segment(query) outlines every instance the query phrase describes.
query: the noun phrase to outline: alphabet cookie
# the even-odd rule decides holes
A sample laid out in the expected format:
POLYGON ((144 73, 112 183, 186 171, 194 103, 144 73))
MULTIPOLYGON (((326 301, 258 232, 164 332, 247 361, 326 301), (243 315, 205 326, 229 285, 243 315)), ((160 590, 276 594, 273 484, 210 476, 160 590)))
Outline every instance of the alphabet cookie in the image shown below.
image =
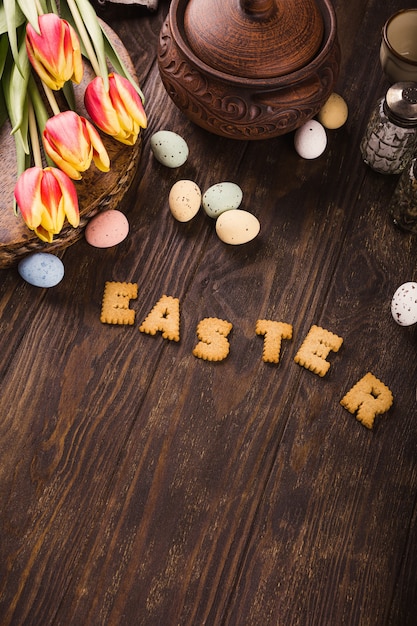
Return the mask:
POLYGON ((356 413, 357 418, 367 429, 372 429, 376 415, 384 413, 392 406, 393 400, 393 395, 390 389, 369 371, 362 379, 358 381, 342 399, 339 403, 352 414, 356 413))

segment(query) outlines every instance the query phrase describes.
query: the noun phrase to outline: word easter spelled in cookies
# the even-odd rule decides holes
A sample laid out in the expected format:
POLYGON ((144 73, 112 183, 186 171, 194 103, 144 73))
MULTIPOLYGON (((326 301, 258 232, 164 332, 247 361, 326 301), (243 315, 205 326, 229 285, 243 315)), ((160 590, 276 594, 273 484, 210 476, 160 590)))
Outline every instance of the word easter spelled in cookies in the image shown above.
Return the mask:
MULTIPOLYGON (((367 428, 372 429, 376 415, 384 413, 390 408, 393 402, 393 396, 389 388, 371 373, 369 372, 354 385, 341 400, 340 404, 356 417, 367 428)), ((335 334, 313 324, 294 358, 296 363, 322 377, 328 372, 331 364, 325 359, 331 351, 338 352, 344 340, 335 334)), ((229 353, 230 346, 228 338, 233 326, 229 321, 210 317, 199 321, 196 331, 198 342, 193 350, 193 356, 208 361, 220 361, 226 358, 229 353)), ((100 319, 102 323, 124 325, 133 325, 135 318, 135 311, 129 308, 130 300, 137 298, 137 284, 124 282, 106 282, 102 302, 102 306, 100 319)), ((179 299, 171 296, 163 295, 139 327, 140 332, 155 336, 159 331, 163 338, 173 341, 180 341, 180 312, 179 299)), ((278 321, 259 319, 256 323, 255 333, 263 338, 263 353, 262 358, 264 362, 279 363, 282 340, 292 338, 293 325, 278 321)))

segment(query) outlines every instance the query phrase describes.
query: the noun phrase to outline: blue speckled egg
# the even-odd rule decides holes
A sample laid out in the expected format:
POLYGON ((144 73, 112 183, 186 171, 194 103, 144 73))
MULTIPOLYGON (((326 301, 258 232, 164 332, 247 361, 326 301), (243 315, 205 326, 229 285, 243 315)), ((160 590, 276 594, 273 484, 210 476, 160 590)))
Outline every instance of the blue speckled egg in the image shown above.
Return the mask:
POLYGON ((243 195, 242 189, 235 183, 226 181, 214 184, 208 189, 205 192, 202 199, 203 208, 209 217, 216 218, 224 212, 229 210, 238 209, 242 201, 243 195))
POLYGON ((179 167, 185 163, 189 154, 189 149, 185 140, 180 136, 174 132, 166 130, 161 130, 152 135, 150 142, 151 149, 155 158, 163 165, 170 168, 175 168, 179 167))
POLYGON ((64 266, 61 260, 56 256, 50 253, 37 252, 29 255, 21 260, 18 265, 18 271, 21 277, 28 283, 37 287, 49 288, 58 284, 62 279, 64 275, 64 266))

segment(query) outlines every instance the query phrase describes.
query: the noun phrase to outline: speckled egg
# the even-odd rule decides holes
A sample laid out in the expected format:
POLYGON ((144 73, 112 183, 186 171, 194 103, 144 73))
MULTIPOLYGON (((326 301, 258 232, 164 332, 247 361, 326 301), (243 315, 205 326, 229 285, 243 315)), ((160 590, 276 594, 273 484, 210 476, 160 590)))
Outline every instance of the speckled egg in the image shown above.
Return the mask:
POLYGON ((235 245, 244 244, 254 239, 258 234, 260 230, 260 224, 256 216, 247 211, 239 209, 232 209, 222 213, 218 218, 216 222, 216 231, 219 238, 225 243, 235 245))
POLYGON ((61 260, 56 256, 50 253, 38 252, 29 255, 21 260, 18 265, 18 271, 21 277, 28 283, 34 286, 39 287, 48 288, 56 286, 62 279, 64 275, 64 266, 61 260))
POLYGON ((189 149, 185 140, 175 132, 165 130, 161 130, 152 135, 150 142, 151 149, 155 158, 163 165, 170 168, 175 168, 179 167, 185 163, 189 154, 189 149))
POLYGON ((169 207, 174 218, 181 222, 189 222, 198 212, 201 205, 201 191, 197 184, 190 180, 178 180, 172 187, 169 196, 169 207))
POLYGON ((323 125, 316 120, 310 120, 299 128, 296 130, 294 137, 294 145, 297 152, 303 159, 314 159, 320 156, 325 150, 327 143, 327 136, 323 125))
POLYGON ((337 129, 344 125, 348 117, 348 107, 342 96, 336 93, 332 93, 320 111, 317 117, 318 121, 327 129, 337 129))
POLYGON ((121 212, 117 210, 108 210, 97 214, 91 218, 86 227, 85 232, 86 241, 92 246, 99 248, 106 248, 111 247, 120 243, 127 237, 129 230, 129 224, 125 215, 121 212))
POLYGON ((391 304, 391 311, 394 319, 400 326, 409 326, 417 323, 417 282, 408 282, 401 285, 394 294, 391 304))
POLYGON ((235 183, 226 181, 214 184, 203 194, 202 202, 203 208, 207 215, 212 218, 216 218, 224 212, 229 210, 238 209, 242 201, 243 195, 242 189, 235 183))

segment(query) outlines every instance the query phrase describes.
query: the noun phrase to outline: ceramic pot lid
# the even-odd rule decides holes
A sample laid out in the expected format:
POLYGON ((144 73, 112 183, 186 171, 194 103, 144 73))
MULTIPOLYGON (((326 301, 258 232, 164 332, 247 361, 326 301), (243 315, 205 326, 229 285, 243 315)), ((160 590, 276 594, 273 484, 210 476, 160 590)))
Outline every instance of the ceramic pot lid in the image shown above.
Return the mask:
POLYGON ((184 17, 184 30, 191 49, 198 58, 211 67, 227 74, 250 78, 272 78, 289 74, 305 66, 313 59, 321 44, 324 30, 323 18, 314 0, 189 0, 184 17))

